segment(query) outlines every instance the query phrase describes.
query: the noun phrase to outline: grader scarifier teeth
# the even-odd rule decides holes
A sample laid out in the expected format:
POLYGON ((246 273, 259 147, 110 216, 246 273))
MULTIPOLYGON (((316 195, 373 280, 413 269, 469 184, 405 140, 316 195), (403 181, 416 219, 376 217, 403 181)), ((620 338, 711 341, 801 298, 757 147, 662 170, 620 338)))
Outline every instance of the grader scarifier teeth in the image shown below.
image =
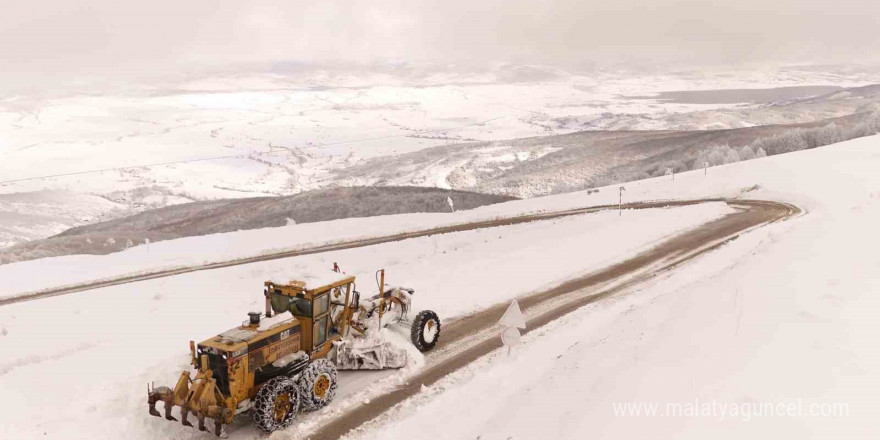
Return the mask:
POLYGON ((190 427, 194 426, 187 420, 189 412, 188 408, 183 407, 182 409, 181 407, 181 421, 182 425, 190 427))
POLYGON ((196 416, 198 429, 203 432, 208 430, 205 424, 206 417, 214 419, 214 426, 213 433, 218 436, 222 436, 222 429, 223 421, 231 418, 232 412, 227 408, 221 406, 222 402, 218 401, 214 391, 216 387, 214 380, 210 378, 197 377, 194 386, 190 390, 189 372, 183 372, 173 391, 170 387, 163 386, 151 388, 148 384, 148 400, 149 414, 156 417, 162 417, 155 405, 160 401, 164 403, 164 419, 171 421, 178 421, 171 413, 174 406, 179 406, 181 413, 181 423, 185 426, 191 427, 194 425, 187 419, 191 413, 196 416))

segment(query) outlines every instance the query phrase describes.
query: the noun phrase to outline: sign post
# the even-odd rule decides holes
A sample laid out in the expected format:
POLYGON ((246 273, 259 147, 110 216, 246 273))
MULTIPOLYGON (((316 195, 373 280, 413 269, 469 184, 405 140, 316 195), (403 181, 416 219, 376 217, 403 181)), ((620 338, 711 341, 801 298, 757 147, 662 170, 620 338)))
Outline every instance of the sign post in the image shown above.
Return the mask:
POLYGON ((519 344, 521 335, 519 329, 526 329, 526 320, 516 300, 514 299, 498 323, 505 327, 501 335, 502 342, 508 349, 508 358, 510 355, 512 347, 519 344))

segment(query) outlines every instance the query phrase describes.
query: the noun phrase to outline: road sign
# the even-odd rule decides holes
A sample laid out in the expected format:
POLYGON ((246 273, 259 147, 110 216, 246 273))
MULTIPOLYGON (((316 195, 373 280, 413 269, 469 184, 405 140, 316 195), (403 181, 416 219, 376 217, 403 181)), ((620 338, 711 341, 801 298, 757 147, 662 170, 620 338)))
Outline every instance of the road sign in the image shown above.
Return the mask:
POLYGON ((517 300, 514 300, 501 318, 499 322, 502 326, 524 329, 526 328, 526 320, 518 304, 517 300))
POLYGON ((502 333, 501 338, 504 345, 509 347, 519 344, 521 336, 519 330, 514 327, 507 327, 502 333))

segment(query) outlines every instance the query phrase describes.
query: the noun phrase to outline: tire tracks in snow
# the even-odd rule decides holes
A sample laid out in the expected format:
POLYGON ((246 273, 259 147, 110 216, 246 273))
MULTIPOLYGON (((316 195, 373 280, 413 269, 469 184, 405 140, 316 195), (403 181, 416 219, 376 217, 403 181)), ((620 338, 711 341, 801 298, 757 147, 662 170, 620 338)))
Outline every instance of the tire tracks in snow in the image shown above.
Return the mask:
MULTIPOLYGON (((119 285, 179 275, 192 272, 217 269, 273 260, 333 251, 349 249, 433 235, 520 224, 535 221, 547 220, 618 208, 616 204, 595 206, 554 212, 538 213, 449 225, 422 230, 363 239, 344 241, 336 243, 288 250, 236 259, 128 275, 22 293, 0 298, 0 307, 16 303, 41 299, 119 285)), ((691 205, 710 202, 730 202, 726 198, 689 200, 638 202, 621 205, 625 209, 645 209, 691 205)))
MULTIPOLYGON (((799 215, 803 212, 799 207, 784 203, 755 200, 708 199, 678 202, 684 204, 724 201, 738 211, 712 221, 661 242, 655 246, 631 258, 596 271, 586 276, 563 283, 549 290, 516 298, 527 317, 528 333, 584 306, 612 296, 705 253, 715 249, 751 230, 799 215)), ((310 440, 337 439, 374 420, 396 405, 419 393, 423 386, 430 386, 452 373, 465 367, 472 362, 502 347, 499 335, 501 328, 497 323, 508 306, 506 301, 444 325, 444 332, 434 352, 428 356, 426 367, 408 379, 406 383, 325 423, 316 431, 307 436, 310 440)))

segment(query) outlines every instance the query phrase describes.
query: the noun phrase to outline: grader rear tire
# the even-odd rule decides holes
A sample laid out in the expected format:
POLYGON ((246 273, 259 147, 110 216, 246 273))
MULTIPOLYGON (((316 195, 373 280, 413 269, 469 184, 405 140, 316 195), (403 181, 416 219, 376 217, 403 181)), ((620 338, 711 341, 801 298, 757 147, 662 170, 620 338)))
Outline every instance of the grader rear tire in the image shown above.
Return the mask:
POLYGON ((256 425, 265 432, 271 432, 288 427, 294 419, 300 407, 300 398, 298 390, 294 381, 287 377, 280 376, 269 380, 258 392, 254 399, 253 416, 256 425))
POLYGON ((314 411, 322 408, 331 402, 335 396, 338 383, 338 375, 336 366, 329 359, 320 359, 313 362, 301 372, 296 383, 297 388, 301 397, 301 405, 304 411, 314 411))
POLYGON ((412 324, 411 331, 411 338, 412 342, 419 351, 426 352, 433 349, 440 335, 441 326, 439 318, 436 313, 430 310, 424 310, 417 315, 412 324))

